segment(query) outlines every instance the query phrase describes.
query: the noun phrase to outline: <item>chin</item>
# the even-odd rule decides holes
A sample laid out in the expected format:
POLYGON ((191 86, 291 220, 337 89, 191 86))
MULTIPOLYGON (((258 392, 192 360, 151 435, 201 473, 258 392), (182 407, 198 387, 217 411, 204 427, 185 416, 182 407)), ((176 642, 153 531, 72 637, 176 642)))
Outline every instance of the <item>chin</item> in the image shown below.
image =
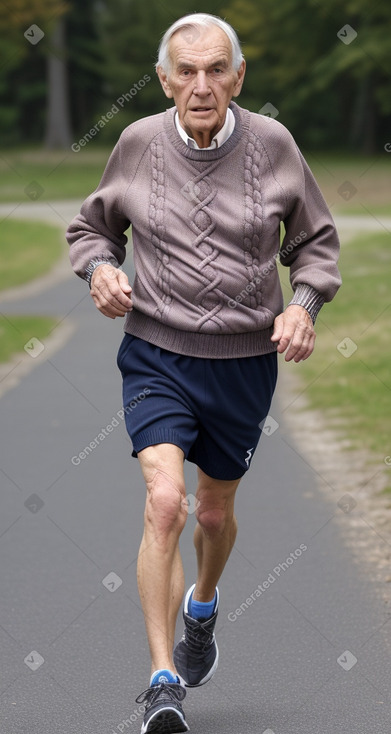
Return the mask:
POLYGON ((211 131, 217 128, 219 124, 219 120, 217 119, 215 115, 206 117, 202 118, 203 117, 192 116, 190 125, 194 129, 199 129, 205 131, 207 130, 211 131))

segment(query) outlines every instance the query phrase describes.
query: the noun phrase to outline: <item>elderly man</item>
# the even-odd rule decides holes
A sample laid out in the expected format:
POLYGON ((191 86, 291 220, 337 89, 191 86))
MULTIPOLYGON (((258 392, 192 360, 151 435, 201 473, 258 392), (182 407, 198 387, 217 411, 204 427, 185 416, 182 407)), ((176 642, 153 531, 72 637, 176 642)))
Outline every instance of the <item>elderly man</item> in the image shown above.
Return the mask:
POLYGON ((97 190, 86 200, 67 232, 74 272, 89 282, 95 306, 108 318, 126 317, 124 338, 118 353, 118 365, 122 373, 126 424, 145 479, 147 491, 143 537, 139 553, 137 575, 152 662, 149 687, 135 700, 146 703, 142 732, 183 732, 189 730, 181 704, 187 688, 205 684, 217 669, 218 651, 214 633, 219 601, 217 584, 233 546, 237 530, 233 500, 242 475, 249 469, 275 389, 278 351, 296 362, 308 358, 314 348, 316 315, 324 302, 332 299, 341 283, 336 263, 339 245, 333 221, 312 175, 288 131, 275 120, 245 110, 231 100, 241 92, 246 65, 234 30, 219 17, 196 13, 177 20, 162 38, 156 68, 164 93, 176 105, 161 113, 133 123, 123 132, 111 156, 97 190), (178 542, 188 513, 183 469, 184 458, 197 464, 195 545, 198 573, 184 600, 185 633, 173 651, 176 619, 184 592, 184 577, 178 542), (276 264, 277 256, 289 269, 294 296, 284 311, 276 264), (126 231, 131 222, 135 273, 133 287, 120 267, 125 257, 126 231), (280 223, 285 223, 285 237, 280 247, 280 223))

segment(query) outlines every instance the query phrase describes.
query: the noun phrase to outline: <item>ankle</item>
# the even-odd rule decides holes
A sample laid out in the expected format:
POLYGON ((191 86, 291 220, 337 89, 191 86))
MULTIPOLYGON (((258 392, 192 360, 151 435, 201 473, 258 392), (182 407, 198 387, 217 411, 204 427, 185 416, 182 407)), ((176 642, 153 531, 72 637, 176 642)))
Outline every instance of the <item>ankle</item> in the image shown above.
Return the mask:
POLYGON ((150 680, 150 686, 157 685, 160 683, 178 683, 180 682, 174 668, 158 668, 152 672, 150 680))
POLYGON ((200 601, 193 598, 195 588, 189 597, 188 606, 188 614, 194 619, 200 620, 204 620, 208 619, 213 616, 217 604, 218 592, 216 588, 213 596, 211 600, 207 601, 200 601))

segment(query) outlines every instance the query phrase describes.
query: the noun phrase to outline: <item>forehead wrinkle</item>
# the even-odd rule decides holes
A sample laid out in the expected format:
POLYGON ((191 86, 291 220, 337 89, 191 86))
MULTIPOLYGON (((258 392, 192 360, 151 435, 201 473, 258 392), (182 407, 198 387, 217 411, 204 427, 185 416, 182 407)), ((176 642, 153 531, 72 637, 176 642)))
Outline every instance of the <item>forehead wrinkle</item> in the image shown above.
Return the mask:
POLYGON ((193 65, 198 62, 203 61, 203 65, 207 67, 211 66, 219 62, 227 63, 228 67, 232 63, 230 51, 224 46, 214 46, 213 49, 197 50, 186 47, 181 47, 176 49, 172 49, 170 56, 176 66, 180 66, 193 65))

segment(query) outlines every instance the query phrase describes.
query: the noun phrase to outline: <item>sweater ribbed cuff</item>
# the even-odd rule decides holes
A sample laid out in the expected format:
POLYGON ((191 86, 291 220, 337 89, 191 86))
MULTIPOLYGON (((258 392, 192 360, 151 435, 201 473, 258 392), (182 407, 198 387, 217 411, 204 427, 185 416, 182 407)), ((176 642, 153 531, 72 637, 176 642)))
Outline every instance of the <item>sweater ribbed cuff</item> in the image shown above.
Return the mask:
POLYGON ((115 266, 113 267, 118 267, 118 262, 114 257, 110 258, 104 257, 94 257, 89 263, 85 271, 85 279, 91 289, 91 280, 93 273, 98 266, 102 264, 109 264, 115 266))
POLYGON ((299 305, 305 308, 310 315, 314 325, 317 316, 325 301, 322 295, 315 289, 312 286, 304 284, 299 284, 296 289, 293 297, 288 305, 299 305))

